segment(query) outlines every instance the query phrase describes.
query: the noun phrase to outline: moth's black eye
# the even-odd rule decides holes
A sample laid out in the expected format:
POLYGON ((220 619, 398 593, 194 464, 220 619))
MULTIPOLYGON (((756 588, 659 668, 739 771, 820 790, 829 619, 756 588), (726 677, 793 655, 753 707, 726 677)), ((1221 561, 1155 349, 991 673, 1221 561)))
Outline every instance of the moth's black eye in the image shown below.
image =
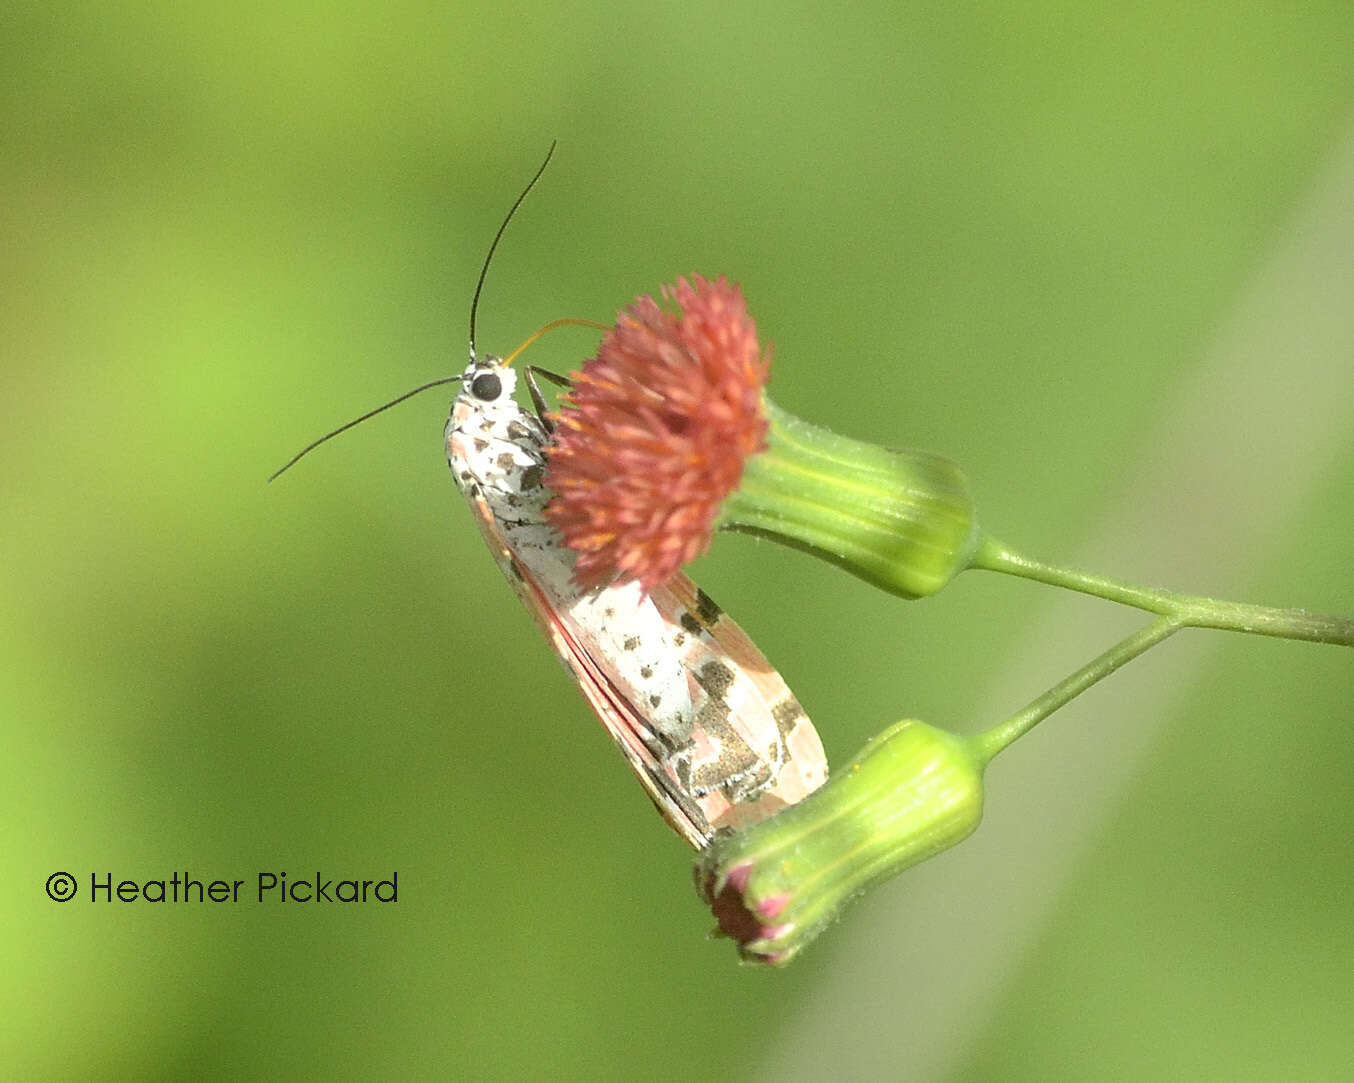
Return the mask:
POLYGON ((498 375, 491 372, 477 374, 472 381, 470 390, 476 398, 486 402, 491 402, 497 399, 502 393, 502 381, 498 375))

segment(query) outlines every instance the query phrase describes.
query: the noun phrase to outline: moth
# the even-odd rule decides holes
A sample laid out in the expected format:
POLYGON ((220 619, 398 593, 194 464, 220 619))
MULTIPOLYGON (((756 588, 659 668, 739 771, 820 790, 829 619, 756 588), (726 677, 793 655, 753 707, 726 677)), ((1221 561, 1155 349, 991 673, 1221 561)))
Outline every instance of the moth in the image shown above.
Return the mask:
POLYGON ((473 351, 445 429, 448 463, 498 564, 555 649, 565 667, 669 825, 693 847, 703 848, 718 830, 742 828, 804 798, 827 780, 826 758, 816 730, 786 684, 739 627, 681 573, 645 596, 636 582, 584 591, 573 580, 574 556, 543 515, 549 494, 543 483, 550 424, 532 369, 526 370, 537 412, 526 411, 513 398, 517 373, 496 357, 475 358, 473 351))
POLYGON ((471 305, 469 363, 460 376, 434 380, 373 410, 310 444, 272 476, 271 481, 320 444, 372 416, 431 387, 460 381, 443 435, 448 463, 492 554, 665 820, 691 845, 700 850, 720 831, 749 825, 805 798, 827 780, 827 761, 816 730, 784 682, 740 628, 683 574, 645 595, 634 581, 585 591, 573 581, 574 556, 543 515, 549 496, 543 481, 552 426, 535 376, 568 382, 536 368, 525 369, 533 410, 514 400, 518 374, 507 361, 475 353, 475 320, 479 298, 492 257, 507 225, 550 161, 554 145, 499 227, 480 272, 471 305))

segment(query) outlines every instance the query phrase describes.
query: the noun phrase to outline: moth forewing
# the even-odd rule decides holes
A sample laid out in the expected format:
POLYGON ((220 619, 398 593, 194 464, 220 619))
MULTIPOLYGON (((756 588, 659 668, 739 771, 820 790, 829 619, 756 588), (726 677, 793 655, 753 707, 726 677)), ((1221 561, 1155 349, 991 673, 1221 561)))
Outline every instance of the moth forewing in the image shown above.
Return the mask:
POLYGON ((665 821, 694 848, 701 849, 710 841, 711 833, 704 812, 685 792, 673 766, 664 763, 653 751, 654 736, 647 721, 610 681, 600 665, 572 636, 530 573, 513 561, 505 548, 510 564, 509 578, 518 594, 553 646, 564 667, 618 748, 665 821))
POLYGON ((585 592, 573 580, 574 556, 543 516, 548 494, 542 483, 548 434, 543 422, 514 401, 515 373, 492 357, 468 365, 445 432, 449 463, 498 562, 552 642, 563 663, 669 824, 694 847, 703 847, 716 830, 745 826, 803 798, 826 780, 826 760, 816 732, 782 680, 744 633, 683 575, 645 596, 634 582, 585 592))
POLYGON ((650 594, 652 602, 682 629, 677 642, 698 692, 692 694, 700 748, 693 751, 692 785, 711 825, 716 829, 745 827, 805 798, 827 780, 826 756, 815 728, 782 678, 743 630, 686 576, 678 574, 650 594))

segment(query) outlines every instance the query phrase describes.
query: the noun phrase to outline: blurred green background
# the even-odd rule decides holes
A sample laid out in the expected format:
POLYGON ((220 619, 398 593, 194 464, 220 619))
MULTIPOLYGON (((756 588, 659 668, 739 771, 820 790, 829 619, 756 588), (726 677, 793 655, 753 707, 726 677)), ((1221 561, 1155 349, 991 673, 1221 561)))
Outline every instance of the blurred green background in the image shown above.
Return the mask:
MULTIPOLYGON (((501 352, 561 314, 597 318, 691 269, 738 279, 776 356, 771 392, 785 408, 862 438, 941 449, 967 467, 991 531, 1033 554, 1201 592, 1354 613, 1354 7, 1328 4, 729 4, 553 4, 1 7, 0 608, 3 846, 0 1065, 9 1078, 805 1078, 1007 1079, 1338 1078, 1354 1063, 1353 655, 1341 649, 1189 632, 1053 717, 992 769, 986 824, 970 842, 873 893, 788 971, 741 970, 690 889, 690 853, 658 820, 493 565, 447 475, 440 439, 449 394, 431 393, 333 443, 273 486, 262 480, 310 438, 418 382, 461 369, 470 290, 494 228, 554 137, 561 149, 501 247, 480 307, 480 346, 501 352), (395 905, 49 903, 47 875, 230 878, 399 875, 395 905)), ((781 668, 840 762, 886 723, 910 715, 970 732, 997 720, 1134 625, 1108 605, 974 572, 932 599, 906 605, 789 551, 731 536, 695 572, 781 668)), ((537 363, 567 369, 596 341, 569 330, 535 348, 537 363)))

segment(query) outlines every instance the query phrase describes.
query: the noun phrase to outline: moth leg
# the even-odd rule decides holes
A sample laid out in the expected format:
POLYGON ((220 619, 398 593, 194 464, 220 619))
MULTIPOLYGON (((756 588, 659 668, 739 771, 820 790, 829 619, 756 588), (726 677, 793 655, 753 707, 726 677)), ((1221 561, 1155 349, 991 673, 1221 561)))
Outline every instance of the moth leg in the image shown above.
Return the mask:
POLYGON ((540 376, 561 387, 571 387, 571 382, 568 378, 537 366, 526 366, 524 371, 529 394, 538 419, 548 434, 552 433, 554 428, 547 416, 547 405, 536 378, 540 376))
POLYGON ((533 374, 541 376, 557 386, 564 388, 570 388, 573 382, 567 377, 538 366, 527 366, 528 370, 533 374))

